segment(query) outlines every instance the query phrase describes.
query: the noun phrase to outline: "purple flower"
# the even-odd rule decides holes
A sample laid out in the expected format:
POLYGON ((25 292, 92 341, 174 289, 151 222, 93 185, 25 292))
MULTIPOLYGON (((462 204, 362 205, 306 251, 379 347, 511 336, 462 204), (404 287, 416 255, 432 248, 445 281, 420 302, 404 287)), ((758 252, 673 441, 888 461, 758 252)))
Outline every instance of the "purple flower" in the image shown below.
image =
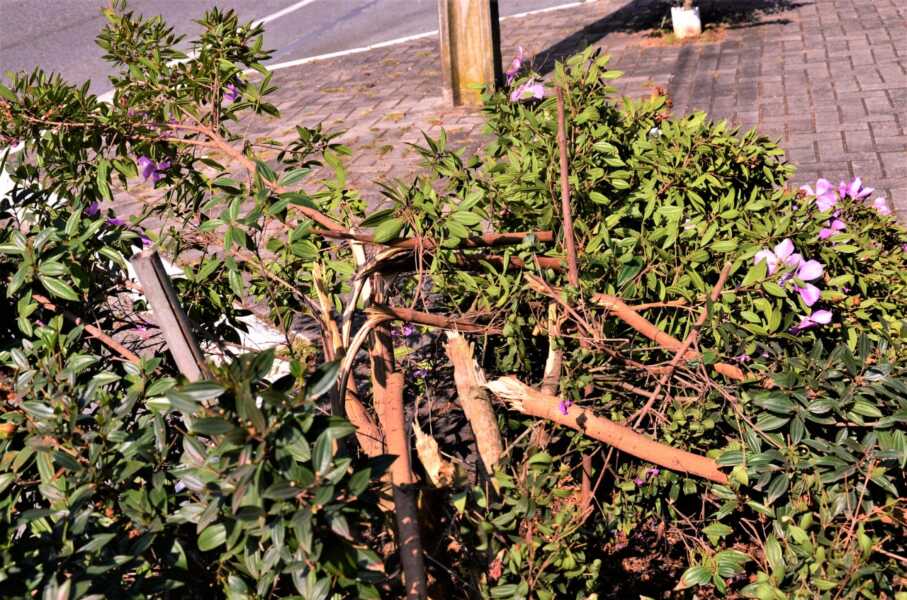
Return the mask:
POLYGON ((743 353, 732 358, 739 363, 747 363, 751 361, 752 360, 751 356, 745 353, 743 353))
POLYGON ((106 219, 106 224, 113 227, 122 226, 126 224, 126 223, 123 219, 116 217, 106 219))
POLYGON ((417 368, 412 371, 413 378, 422 379, 428 377, 428 370, 423 368, 417 368))
POLYGON ((414 325, 408 323, 402 326, 401 333, 403 337, 409 337, 413 335, 415 331, 414 325))
POLYGON ((827 227, 822 228, 819 234, 819 239, 825 240, 834 235, 838 232, 846 229, 846 225, 841 219, 833 218, 827 227))
POLYGON ((140 173, 144 180, 148 180, 150 177, 154 185, 164 177, 163 172, 164 171, 170 168, 171 164, 169 160, 166 160, 156 163, 146 156, 140 156, 137 161, 140 173))
POLYGON ((511 84, 520 70, 524 59, 524 50, 522 46, 518 46, 516 55, 513 59, 509 67, 505 72, 508 86, 511 84))
POLYGON ((237 87, 233 83, 229 83, 225 86, 225 90, 223 94, 224 99, 232 103, 236 101, 241 95, 241 93, 237 87))
POLYGON ((155 162, 146 156, 140 156, 137 161, 140 173, 143 179, 146 180, 152 175, 155 169, 155 162))
POLYGON ((165 160, 157 164, 151 176, 151 178, 154 185, 164 177, 163 171, 170 168, 171 164, 169 160, 165 160))
POLYGON ((510 102, 517 102, 531 98, 540 99, 544 97, 544 85, 535 81, 534 79, 530 79, 519 86, 510 94, 510 102))
POLYGON ((810 315, 801 317, 800 323, 791 329, 792 332, 796 333, 818 325, 822 325, 830 323, 832 316, 831 311, 825 310, 817 310, 810 315))
POLYGON ((648 477, 654 477, 660 474, 660 469, 656 467, 652 467, 648 469, 647 468, 646 475, 648 477))
POLYGON ((901 247, 902 251, 907 252, 907 244, 902 244, 901 247))
POLYGON ((891 210, 888 206, 885 197, 877 197, 873 202, 873 206, 880 215, 884 216, 888 216, 892 214, 891 210))
POLYGON ((849 185, 844 182, 840 182, 838 190, 839 196, 842 198, 849 196, 852 200, 858 200, 864 198, 872 193, 875 189, 871 188, 864 188, 860 177, 855 177, 849 185))
POLYGON ((569 407, 574 403, 568 399, 562 399, 558 404, 558 409, 561 414, 567 416, 569 407))
POLYGON ((767 271, 770 275, 775 273, 781 264, 794 267, 799 265, 802 260, 802 256, 794 252, 795 248, 793 242, 789 239, 785 239, 773 248, 774 250, 763 249, 756 253, 754 257, 754 264, 765 261, 767 265, 767 271))
POLYGON ((636 485, 639 486, 643 485, 645 483, 643 479, 639 477, 637 477, 633 480, 636 485))
POLYGON ((84 210, 84 214, 89 217, 93 217, 98 215, 100 211, 100 206, 98 202, 94 201, 89 204, 84 210))
POLYGON ((152 245, 152 241, 148 236, 143 233, 139 232, 138 235, 143 247, 148 247, 152 245))

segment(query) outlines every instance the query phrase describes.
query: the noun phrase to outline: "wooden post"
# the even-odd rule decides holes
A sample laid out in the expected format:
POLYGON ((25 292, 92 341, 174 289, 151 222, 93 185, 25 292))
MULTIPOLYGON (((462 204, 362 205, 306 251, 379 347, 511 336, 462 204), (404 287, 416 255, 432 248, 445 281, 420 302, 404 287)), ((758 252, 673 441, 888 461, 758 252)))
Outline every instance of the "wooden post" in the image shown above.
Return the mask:
POLYGON ((470 86, 481 84, 492 86, 501 79, 501 67, 497 0, 438 0, 440 44, 445 101, 452 105, 482 106, 481 91, 470 86))
POLYGON ((179 303, 175 290, 164 268, 158 253, 153 248, 134 255, 130 261, 142 286, 145 297, 150 305, 156 322, 162 333, 168 348, 181 373, 190 381, 202 380, 207 374, 204 357, 192 332, 189 320, 179 303))

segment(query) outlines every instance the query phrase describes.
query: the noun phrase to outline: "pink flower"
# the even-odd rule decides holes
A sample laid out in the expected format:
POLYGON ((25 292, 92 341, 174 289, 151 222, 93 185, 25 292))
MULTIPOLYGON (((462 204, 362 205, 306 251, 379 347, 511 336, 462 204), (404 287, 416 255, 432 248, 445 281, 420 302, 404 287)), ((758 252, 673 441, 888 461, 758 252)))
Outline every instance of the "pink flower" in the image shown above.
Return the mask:
POLYGON ((846 229, 846 225, 841 219, 833 218, 827 227, 822 228, 819 234, 819 239, 825 240, 834 235, 838 232, 846 229))
POLYGON ((820 212, 825 212, 831 209, 836 203, 838 199, 833 186, 827 179, 821 178, 816 183, 816 187, 814 191, 811 186, 807 185, 801 186, 800 190, 808 194, 816 197, 816 205, 820 212))
POLYGON ((803 286, 795 286, 795 289, 799 294, 801 298, 807 306, 811 307, 813 305, 819 300, 821 294, 819 289, 814 285, 810 283, 807 283, 803 286))
MULTIPOLYGON (((802 281, 806 282, 814 280, 820 277, 824 270, 823 265, 817 261, 813 260, 808 260, 800 264, 796 273, 796 278, 802 281)), ((820 297, 820 290, 814 285, 810 283, 806 283, 802 286, 795 285, 794 288, 803 300, 806 305, 810 307, 818 301, 820 297)))
POLYGON ((794 252, 795 248, 793 242, 789 239, 785 239, 774 247, 774 251, 765 249, 761 250, 754 255, 754 265, 765 260, 767 267, 767 271, 770 275, 775 273, 780 265, 784 265, 794 267, 798 266, 802 260, 802 256, 794 252))
POLYGON ((518 46, 516 55, 513 59, 509 67, 505 72, 508 86, 511 84, 522 67, 524 56, 524 50, 522 46, 518 46))
POLYGON ((795 326, 790 330, 795 333, 796 333, 809 328, 830 323, 833 314, 827 310, 818 310, 807 316, 801 316, 801 320, 799 324, 795 326))
POLYGON ((510 102, 517 102, 528 99, 542 99, 544 96, 544 85, 535 81, 534 79, 530 79, 519 86, 510 94, 510 102))
POLYGON ((819 262, 815 260, 808 260, 800 263, 796 275, 797 278, 804 281, 811 281, 816 279, 822 275, 824 271, 824 266, 819 262))
POLYGON ((871 194, 875 190, 872 188, 866 188, 862 187, 862 182, 860 177, 855 177, 849 185, 844 182, 840 182, 838 190, 839 196, 843 198, 848 196, 852 199, 857 200, 861 199, 871 194))
POLYGON ((873 202, 873 206, 880 215, 884 216, 888 216, 892 214, 891 210, 888 206, 885 197, 877 197, 873 202))

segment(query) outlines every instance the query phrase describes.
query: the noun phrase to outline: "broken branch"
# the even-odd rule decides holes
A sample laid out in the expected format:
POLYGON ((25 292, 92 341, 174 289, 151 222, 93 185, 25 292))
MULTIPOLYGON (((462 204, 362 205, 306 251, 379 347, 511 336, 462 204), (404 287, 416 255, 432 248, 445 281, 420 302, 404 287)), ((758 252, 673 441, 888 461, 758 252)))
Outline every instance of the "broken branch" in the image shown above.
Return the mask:
POLYGON ((713 459, 668 446, 655 441, 634 431, 630 428, 596 415, 590 410, 574 405, 567 407, 566 414, 560 410, 561 399, 555 396, 543 394, 513 377, 505 377, 485 384, 493 393, 509 403, 512 408, 523 414, 545 419, 573 429, 609 445, 620 451, 671 470, 697 476, 721 484, 727 484, 727 476, 718 467, 713 459))

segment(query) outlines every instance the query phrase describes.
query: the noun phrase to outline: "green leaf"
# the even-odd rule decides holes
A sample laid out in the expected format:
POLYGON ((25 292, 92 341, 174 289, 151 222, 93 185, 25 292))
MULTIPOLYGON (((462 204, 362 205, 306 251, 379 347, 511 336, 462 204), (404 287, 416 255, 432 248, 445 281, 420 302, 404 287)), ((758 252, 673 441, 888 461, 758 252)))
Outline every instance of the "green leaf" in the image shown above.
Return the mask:
POLYGON ((765 556, 773 575, 776 579, 780 579, 785 574, 785 565, 783 557, 781 545, 774 535, 769 535, 765 542, 765 556))
POLYGON ((339 359, 320 365, 310 377, 311 383, 307 383, 306 390, 306 399, 311 401, 320 397, 332 389, 338 377, 341 364, 339 359))
POLYGON ((215 524, 207 527, 198 538, 198 548, 203 551, 209 551, 225 543, 226 538, 226 527, 222 524, 215 524))
POLYGON ((59 279, 52 277, 39 274, 38 278, 47 291, 53 296, 67 300, 74 301, 78 301, 79 297, 75 290, 66 283, 59 279))
POLYGON ((710 582, 712 576, 712 572, 703 566, 699 565, 695 565, 688 568, 681 577, 680 583, 674 588, 679 590, 701 585, 704 585, 710 582))
POLYGON ((311 172, 311 169, 307 168, 296 168, 285 173, 278 182, 280 186, 285 187, 289 186, 303 179, 307 174, 311 172))
POLYGON ((260 160, 256 160, 256 170, 257 174, 267 181, 272 183, 277 181, 277 176, 275 172, 267 164, 260 160))
POLYGON ((17 102, 17 96, 8 88, 0 84, 0 96, 12 102, 17 102))
POLYGON ((191 430, 196 433, 209 436, 226 434, 234 430, 235 426, 231 423, 220 417, 206 417, 195 420, 192 425, 191 430))
POLYGON ((360 223, 360 227, 367 228, 372 228, 378 225, 394 215, 397 210, 394 208, 387 208, 378 210, 369 215, 360 223))
POLYGON ((332 467, 333 451, 332 445, 333 437, 328 430, 321 433, 317 439, 312 452, 312 464, 317 474, 322 475, 328 471, 332 467))
POLYGON ((293 485, 289 481, 283 480, 279 480, 272 484, 262 492, 262 497, 267 499, 276 500, 285 500, 294 497, 300 492, 299 488, 293 485))
POLYGON ((788 295, 786 291, 780 286, 776 283, 772 281, 766 281, 762 283, 763 289, 768 293, 773 296, 782 298, 786 298, 788 295))
POLYGON ((109 177, 110 161, 106 159, 102 159, 97 162, 96 181, 98 190, 104 200, 111 201, 112 199, 112 195, 109 186, 109 177))
POLYGON ((385 243, 395 239, 398 237, 406 222, 399 218, 395 217, 382 222, 374 231, 374 240, 378 243, 385 243))
POLYGON ((756 282, 761 281, 765 278, 767 271, 767 266, 766 261, 761 261, 749 269, 740 287, 746 287, 756 282))
POLYGON ((225 388, 217 383, 211 382, 197 382, 182 386, 179 390, 180 394, 185 396, 196 402, 204 402, 216 399, 223 394, 225 388))

